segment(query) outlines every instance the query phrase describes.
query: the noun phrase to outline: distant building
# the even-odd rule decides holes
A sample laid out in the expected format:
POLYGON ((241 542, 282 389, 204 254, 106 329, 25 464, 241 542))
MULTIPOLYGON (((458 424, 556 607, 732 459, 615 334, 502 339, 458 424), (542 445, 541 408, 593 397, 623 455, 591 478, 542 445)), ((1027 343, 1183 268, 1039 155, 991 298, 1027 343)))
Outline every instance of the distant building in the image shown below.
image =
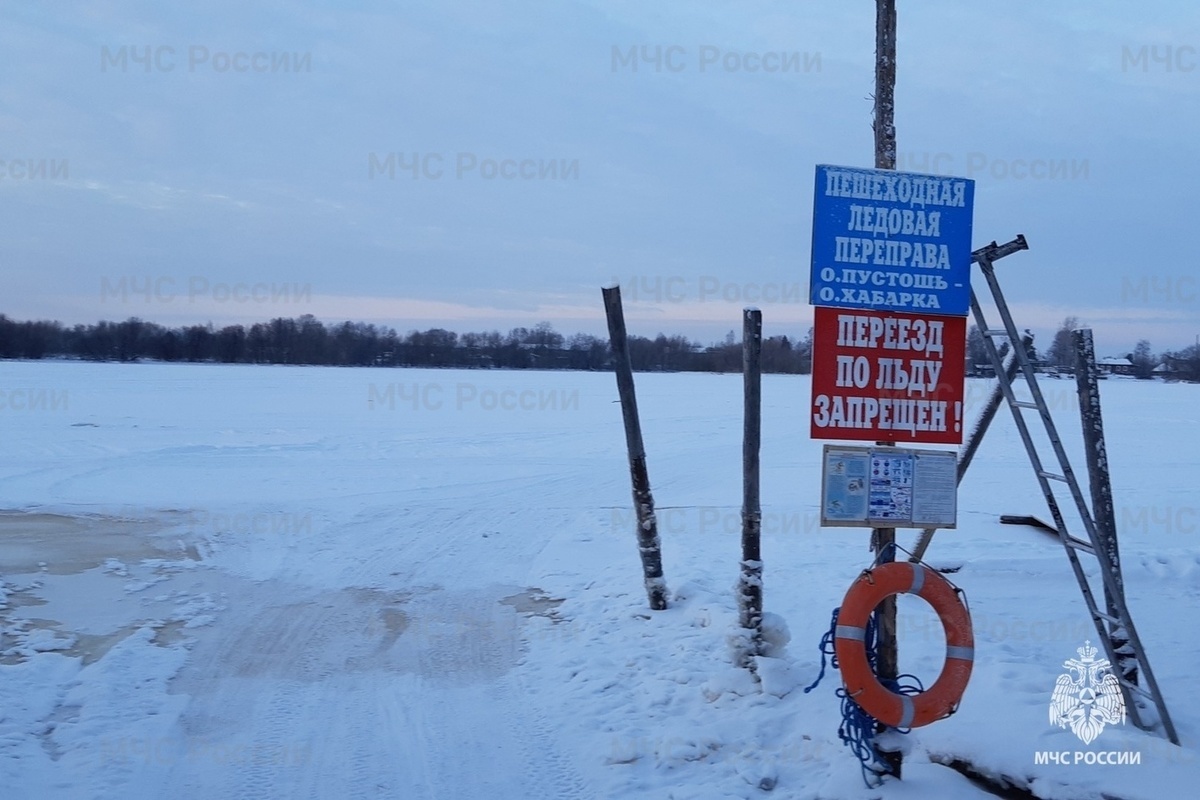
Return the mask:
POLYGON ((1128 357, 1107 357, 1098 360, 1097 365, 1099 373, 1103 375, 1126 375, 1130 376, 1134 375, 1135 367, 1128 357))
POLYGON ((1164 354, 1162 362, 1151 371, 1154 376, 1168 381, 1189 380, 1195 379, 1197 365, 1194 359, 1182 358, 1164 354))

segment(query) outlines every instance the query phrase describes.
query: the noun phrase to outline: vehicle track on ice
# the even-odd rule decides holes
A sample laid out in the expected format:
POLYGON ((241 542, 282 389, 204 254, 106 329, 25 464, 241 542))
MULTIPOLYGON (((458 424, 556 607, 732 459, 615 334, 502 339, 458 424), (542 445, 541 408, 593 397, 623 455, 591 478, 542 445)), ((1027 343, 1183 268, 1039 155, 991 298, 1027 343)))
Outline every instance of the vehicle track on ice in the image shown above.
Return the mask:
MULTIPOLYGON (((595 796, 571 763, 558 749, 552 727, 537 704, 518 701, 512 705, 516 712, 520 727, 524 734, 519 740, 529 777, 526 797, 557 798, 564 800, 590 800, 595 796)), ((515 683, 520 697, 527 699, 530 695, 527 684, 519 676, 513 675, 510 680, 515 683)))
POLYGON ((225 596, 226 616, 211 628, 199 631, 189 660, 171 688, 191 698, 178 723, 186 755, 170 766, 155 789, 160 796, 258 798, 452 798, 462 800, 520 797, 592 798, 569 760, 556 749, 554 729, 538 707, 537 696, 519 677, 524 619, 514 608, 499 602, 513 587, 449 591, 431 589, 411 593, 370 589, 315 590, 276 580, 245 584, 238 596, 225 596))
POLYGON ((419 655, 422 686, 449 701, 445 713, 425 717, 429 740, 429 767, 437 797, 454 798, 541 797, 574 799, 593 797, 568 760, 559 753, 551 728, 520 674, 523 619, 514 609, 499 602, 508 589, 475 592, 440 592, 428 594, 413 610, 415 616, 424 621, 419 655))

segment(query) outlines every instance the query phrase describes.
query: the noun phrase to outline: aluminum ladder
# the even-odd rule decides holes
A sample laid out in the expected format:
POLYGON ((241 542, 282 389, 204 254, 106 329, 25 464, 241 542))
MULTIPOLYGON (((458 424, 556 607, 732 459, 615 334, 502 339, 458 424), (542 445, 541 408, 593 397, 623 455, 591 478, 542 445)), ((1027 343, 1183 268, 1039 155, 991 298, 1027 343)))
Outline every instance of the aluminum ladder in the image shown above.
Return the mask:
POLYGON ((995 369, 998 380, 1030 459, 1056 528, 1115 676, 1121 686, 1127 713, 1138 728, 1151 732, 1158 725, 1171 743, 1178 745, 1179 740, 1126 603, 1108 550, 1071 467, 1026 351, 994 272, 993 261, 1029 247, 1020 234, 1016 239, 1003 245, 993 243, 972 253, 972 260, 980 266, 1004 327, 995 330, 988 325, 973 287, 971 291, 971 310, 995 369), (1046 468, 1031 435, 1024 411, 1035 410, 1040 418, 1061 471, 1056 473, 1046 468), (1019 368, 1017 372, 1027 383, 1032 401, 1019 400, 1013 390, 1013 382, 1007 376, 996 343, 1002 337, 1011 343, 1019 368), (1069 534, 1054 491, 1054 484, 1065 485, 1075 503, 1087 535, 1086 541, 1069 534), (1080 561, 1080 552, 1096 558, 1105 591, 1115 615, 1101 610, 1080 561), (1135 666, 1145 686, 1129 679, 1133 674, 1127 666, 1135 666), (1157 711, 1157 721, 1147 715, 1148 707, 1147 702, 1157 711))

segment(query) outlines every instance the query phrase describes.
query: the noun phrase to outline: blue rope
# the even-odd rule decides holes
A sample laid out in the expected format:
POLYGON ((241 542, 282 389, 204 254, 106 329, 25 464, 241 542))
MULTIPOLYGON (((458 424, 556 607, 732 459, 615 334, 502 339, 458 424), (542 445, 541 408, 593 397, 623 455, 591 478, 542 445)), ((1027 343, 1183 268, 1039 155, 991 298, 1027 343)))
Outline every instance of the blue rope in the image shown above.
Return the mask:
MULTIPOLYGON (((838 730, 839 739, 849 748, 859 760, 864 782, 868 788, 876 788, 868 778, 868 769, 877 776, 890 773, 890 768, 876 759, 873 743, 878 722, 865 711, 846 691, 844 687, 839 687, 834 694, 841 699, 842 720, 838 730)), ((811 692, 824 679, 827 656, 834 669, 840 669, 835 648, 836 629, 840 607, 833 610, 829 629, 823 634, 819 646, 821 654, 821 666, 817 679, 809 686, 804 689, 805 694, 811 692)), ((916 675, 904 674, 895 679, 881 679, 881 683, 889 690, 902 695, 915 695, 925 690, 916 675), (913 683, 901 683, 902 679, 910 679, 913 683)), ((867 621, 864 642, 868 662, 873 673, 877 673, 877 623, 876 614, 872 614, 867 621)), ((892 729, 905 735, 912 729, 892 729)))
POLYGON ((833 609, 832 617, 829 629, 823 634, 819 646, 821 654, 821 664, 818 677, 811 685, 804 689, 805 694, 811 692, 824 678, 826 670, 826 656, 830 658, 832 665, 835 669, 840 669, 838 662, 834 645, 834 640, 836 633, 837 618, 840 611, 840 607, 833 609))

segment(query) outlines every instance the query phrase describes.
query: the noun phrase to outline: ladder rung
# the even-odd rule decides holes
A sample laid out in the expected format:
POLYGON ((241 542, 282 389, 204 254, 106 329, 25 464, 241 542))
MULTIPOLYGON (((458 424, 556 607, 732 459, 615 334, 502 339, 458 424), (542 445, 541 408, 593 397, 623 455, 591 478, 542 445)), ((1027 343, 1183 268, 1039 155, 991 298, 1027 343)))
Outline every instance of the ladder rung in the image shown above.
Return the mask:
POLYGON ((1156 702, 1154 695, 1144 688, 1121 677, 1116 678, 1120 684, 1128 689, 1137 693, 1149 699, 1153 702, 1156 702))
POLYGON ((1055 480, 1066 483, 1067 482, 1067 478, 1061 475, 1053 473, 1044 470, 1037 473, 1041 476, 1045 478, 1055 480))
POLYGON ((1095 556, 1095 549, 1091 544, 1075 537, 1067 537, 1066 542, 1067 546, 1087 553, 1095 556))
POLYGON ((1030 401, 1026 401, 1016 400, 1012 402, 1014 406, 1019 408, 1040 409, 1037 403, 1030 401))
POLYGON ((1008 337, 1008 332, 1004 329, 984 329, 982 332, 984 336, 988 337, 999 336, 1008 337))
POLYGON ((1103 620, 1111 624, 1125 627, 1125 623, 1121 620, 1098 610, 1097 610, 1092 613, 1095 618, 1103 620))

